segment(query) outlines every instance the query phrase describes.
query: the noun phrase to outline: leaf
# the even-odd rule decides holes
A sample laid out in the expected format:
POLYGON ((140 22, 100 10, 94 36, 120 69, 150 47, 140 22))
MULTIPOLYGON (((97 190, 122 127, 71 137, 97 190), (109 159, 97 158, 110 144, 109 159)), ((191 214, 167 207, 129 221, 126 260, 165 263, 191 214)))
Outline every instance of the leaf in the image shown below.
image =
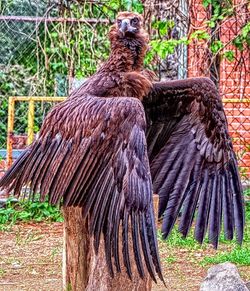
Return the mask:
POLYGON ((221 49, 225 46, 224 45, 220 40, 215 40, 217 41, 213 41, 210 46, 211 51, 214 55, 215 54, 221 49))
POLYGON ((235 55, 234 51, 230 50, 226 51, 225 51, 223 55, 227 60, 231 62, 234 61, 235 55))
POLYGON ((203 0, 202 3, 205 8, 206 8, 211 4, 212 0, 203 0))
POLYGON ((244 48, 242 40, 240 36, 236 37, 233 41, 233 45, 234 43, 235 47, 241 51, 243 51, 243 47, 244 48))
POLYGON ((58 37, 58 33, 57 32, 54 32, 50 33, 50 34, 52 38, 57 38, 58 37))
POLYGON ((241 33, 243 38, 248 38, 246 37, 250 38, 250 22, 246 24, 242 29, 242 33, 241 33))
POLYGON ((163 37, 168 34, 169 30, 173 29, 175 25, 175 22, 172 20, 162 20, 158 21, 154 21, 152 24, 152 27, 158 30, 161 38, 162 37, 163 37))
POLYGON ((216 22, 212 20, 211 20, 207 22, 209 27, 212 28, 214 28, 216 26, 216 22))
POLYGON ((194 39, 203 40, 210 39, 210 35, 204 30, 198 30, 194 32, 190 35, 190 39, 194 39))

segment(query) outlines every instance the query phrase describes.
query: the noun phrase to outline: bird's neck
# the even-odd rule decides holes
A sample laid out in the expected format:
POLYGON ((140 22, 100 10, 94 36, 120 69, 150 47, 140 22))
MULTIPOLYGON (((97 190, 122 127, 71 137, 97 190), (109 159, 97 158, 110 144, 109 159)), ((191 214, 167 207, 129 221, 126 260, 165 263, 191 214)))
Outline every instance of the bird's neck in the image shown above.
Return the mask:
POLYGON ((110 71, 121 72, 138 71, 142 69, 142 62, 138 62, 136 56, 133 55, 132 51, 126 48, 117 48, 113 49, 109 58, 105 65, 105 69, 107 69, 110 71))
POLYGON ((105 69, 112 71, 118 72, 141 71, 143 68, 143 63, 147 48, 147 41, 146 36, 142 34, 135 37, 130 37, 122 38, 118 35, 116 31, 111 30, 110 35, 111 48, 111 52, 110 56, 108 60, 104 65, 105 69))

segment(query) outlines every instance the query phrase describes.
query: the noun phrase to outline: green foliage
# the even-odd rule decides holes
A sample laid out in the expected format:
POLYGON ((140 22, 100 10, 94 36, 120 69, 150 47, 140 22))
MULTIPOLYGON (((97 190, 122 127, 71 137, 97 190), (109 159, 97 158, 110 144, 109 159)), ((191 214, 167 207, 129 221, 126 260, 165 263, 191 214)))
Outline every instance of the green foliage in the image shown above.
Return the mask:
POLYGON ((207 9, 210 5, 212 9, 212 15, 210 19, 207 23, 210 28, 214 28, 218 22, 223 20, 227 17, 232 16, 234 11, 233 4, 234 3, 230 0, 203 0, 203 6, 207 9))
MULTIPOLYGON (((212 29, 219 25, 227 18, 231 17, 237 13, 236 8, 237 10, 237 4, 235 7, 232 0, 203 0, 203 6, 207 9, 211 6, 211 18, 207 22, 208 26, 212 29)), ((250 46, 250 22, 247 22, 241 29, 237 37, 232 40, 231 42, 238 50, 243 51, 245 46, 248 47, 250 46)), ((226 43, 224 43, 220 40, 216 40, 211 42, 210 49, 213 54, 217 54, 221 52, 224 47, 225 47, 226 43)), ((233 51, 229 51, 222 53, 222 57, 225 57, 227 60, 232 61, 235 59, 233 51)))
POLYGON ((224 48, 224 44, 219 40, 214 40, 216 41, 212 41, 210 47, 211 52, 214 54, 218 53, 220 50, 224 48))
POLYGON ((164 257, 163 261, 164 261, 169 265, 175 263, 177 260, 175 256, 171 255, 166 255, 168 256, 164 257))
POLYGON ((242 29, 240 34, 233 40, 233 44, 241 51, 245 50, 244 49, 244 45, 246 45, 248 48, 250 45, 250 20, 242 29))
POLYGON ((10 227, 18 222, 34 221, 37 222, 45 221, 50 222, 59 222, 63 221, 61 213, 58 207, 50 205, 48 202, 29 201, 25 200, 23 201, 15 202, 10 198, 7 203, 5 208, 0 208, 0 230, 4 230, 9 227, 10 227))
POLYGON ((217 264, 227 262, 236 263, 234 264, 249 266, 250 264, 250 247, 246 248, 247 247, 236 247, 236 248, 229 252, 225 251, 218 254, 212 257, 206 257, 202 260, 201 265, 213 264, 217 264))
MULTIPOLYGON (((249 188, 245 190, 244 193, 246 198, 250 199, 250 188, 249 188)), ((250 221, 250 216, 249 218, 250 221)), ((248 214, 250 215, 250 213, 248 214)))
POLYGON ((206 40, 210 39, 210 36, 206 31, 202 30, 197 30, 190 35, 190 40, 194 39, 201 40, 206 40))
POLYGON ((1 98, 0 101, 0 121, 1 119, 0 126, 0 147, 4 146, 6 144, 7 126, 7 118, 8 102, 7 98, 1 98))
POLYGON ((151 49, 148 53, 145 59, 145 63, 148 64, 152 61, 155 56, 157 56, 161 59, 165 59, 169 54, 173 54, 177 46, 181 44, 187 44, 188 42, 186 38, 181 38, 183 39, 175 40, 177 39, 161 40, 154 40, 150 42, 151 49))
POLYGON ((201 246, 193 237, 193 231, 187 238, 183 238, 182 233, 181 235, 178 231, 178 227, 176 226, 175 225, 168 239, 166 240, 163 239, 160 232, 158 234, 158 239, 159 239, 167 244, 168 247, 184 247, 188 249, 197 249, 201 248, 201 246))
POLYGON ((152 24, 152 28, 156 29, 158 32, 158 36, 161 38, 165 37, 170 31, 174 28, 175 24, 173 20, 161 21, 163 20, 157 20, 159 21, 154 21, 152 24))
POLYGON ((107 15, 112 18, 115 18, 115 15, 120 11, 132 11, 140 13, 144 12, 143 11, 143 6, 140 0, 132 0, 134 1, 128 0, 118 0, 120 1, 114 0, 110 0, 105 2, 104 2, 101 4, 96 4, 101 6, 101 10, 107 15))
POLYGON ((235 52, 231 50, 228 50, 223 53, 223 57, 224 57, 230 62, 234 61, 235 57, 235 52))
POLYGON ((183 44, 187 45, 189 42, 186 37, 184 37, 180 39, 174 39, 170 37, 171 31, 175 25, 174 21, 170 20, 164 20, 159 21, 154 21, 152 25, 153 28, 158 32, 149 43, 150 49, 147 53, 147 54, 144 61, 145 65, 149 66, 153 60, 158 58, 164 60, 169 55, 174 53, 178 45, 183 44))

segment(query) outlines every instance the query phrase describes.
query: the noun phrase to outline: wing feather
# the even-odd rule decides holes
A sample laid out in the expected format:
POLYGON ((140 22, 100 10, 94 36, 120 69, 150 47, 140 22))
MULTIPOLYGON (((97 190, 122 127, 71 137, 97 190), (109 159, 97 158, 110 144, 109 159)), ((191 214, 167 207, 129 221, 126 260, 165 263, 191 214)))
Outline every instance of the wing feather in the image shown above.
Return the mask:
POLYGON ((139 242, 140 242, 139 239, 138 230, 139 232, 138 223, 138 214, 133 211, 131 214, 132 233, 133 245, 134 255, 137 268, 139 274, 141 278, 144 278, 145 275, 142 261, 141 252, 139 242))
POLYGON ((82 207, 83 218, 88 218, 90 234, 94 237, 94 248, 98 253, 101 236, 103 234, 106 260, 110 275, 115 277, 115 272, 121 272, 121 262, 125 267, 129 278, 133 279, 131 255, 133 256, 140 278, 145 278, 144 261, 148 271, 156 282, 156 272, 163 281, 159 260, 154 217, 152 211, 152 185, 149 164, 147 155, 145 134, 146 122, 142 104, 139 100, 132 98, 99 98, 91 96, 81 96, 77 98, 71 98, 53 108, 45 120, 38 138, 23 154, 0 181, 0 188, 9 188, 14 191, 15 195, 20 195, 23 186, 30 185, 30 195, 32 199, 38 191, 41 201, 48 197, 50 203, 55 204, 61 203, 65 206, 75 206, 82 207), (129 250, 131 238, 133 250, 129 250), (146 245, 146 252, 142 249, 146 245))
POLYGON ((151 92, 143 101, 148 124, 147 135, 148 151, 154 191, 159 194, 159 217, 163 216, 162 233, 167 238, 180 213, 179 230, 185 237, 195 219, 195 238, 202 243, 207 232, 211 243, 217 248, 223 216, 224 230, 226 238, 231 240, 235 232, 238 243, 242 243, 244 226, 244 206, 243 193, 236 159, 228 132, 227 123, 221 100, 216 88, 210 80, 205 78, 194 78, 192 79, 155 83, 151 92), (196 219, 195 212, 198 205, 196 219))

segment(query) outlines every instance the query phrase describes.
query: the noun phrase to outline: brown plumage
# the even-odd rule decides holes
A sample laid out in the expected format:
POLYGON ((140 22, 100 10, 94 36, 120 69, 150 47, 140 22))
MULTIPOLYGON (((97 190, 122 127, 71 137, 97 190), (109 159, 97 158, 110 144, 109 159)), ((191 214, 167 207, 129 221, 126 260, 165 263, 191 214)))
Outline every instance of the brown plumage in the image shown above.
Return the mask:
POLYGON ((180 213, 179 231, 186 237, 194 219, 195 210, 198 206, 195 228, 195 237, 201 243, 207 231, 212 244, 217 247, 222 221, 227 239, 232 239, 235 231, 238 241, 242 243, 244 222, 244 212, 242 192, 236 159, 228 133, 227 124, 220 97, 213 83, 204 77, 177 81, 153 83, 153 73, 143 69, 143 61, 147 48, 148 37, 142 27, 142 17, 135 13, 119 13, 116 24, 110 29, 111 53, 106 63, 64 102, 55 106, 45 119, 38 138, 11 167, 0 182, 0 187, 14 190, 14 195, 19 195, 23 186, 30 184, 30 197, 38 192, 43 200, 47 194, 50 202, 55 204, 61 201, 66 206, 81 206, 85 215, 90 217, 90 232, 94 235, 95 248, 98 252, 100 234, 104 234, 106 258, 111 276, 114 276, 114 267, 119 273, 121 260, 118 249, 122 243, 123 260, 128 276, 132 277, 130 265, 128 242, 128 229, 132 228, 133 250, 138 272, 144 279, 143 259, 152 278, 156 280, 155 272, 163 281, 158 252, 152 202, 152 190, 160 195, 159 216, 163 216, 162 230, 164 237, 168 236, 180 213), (119 242, 118 229, 122 229, 122 242, 119 242))

